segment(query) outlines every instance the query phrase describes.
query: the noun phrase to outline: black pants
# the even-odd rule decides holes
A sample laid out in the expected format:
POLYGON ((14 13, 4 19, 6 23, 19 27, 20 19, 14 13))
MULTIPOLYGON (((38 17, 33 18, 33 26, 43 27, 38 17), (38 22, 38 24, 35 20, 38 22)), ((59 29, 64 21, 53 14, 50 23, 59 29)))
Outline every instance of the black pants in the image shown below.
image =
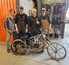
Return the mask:
POLYGON ((21 30, 21 32, 20 30, 18 35, 16 32, 13 32, 13 37, 14 41, 16 39, 22 39, 20 38, 26 36, 26 33, 25 32, 21 30))

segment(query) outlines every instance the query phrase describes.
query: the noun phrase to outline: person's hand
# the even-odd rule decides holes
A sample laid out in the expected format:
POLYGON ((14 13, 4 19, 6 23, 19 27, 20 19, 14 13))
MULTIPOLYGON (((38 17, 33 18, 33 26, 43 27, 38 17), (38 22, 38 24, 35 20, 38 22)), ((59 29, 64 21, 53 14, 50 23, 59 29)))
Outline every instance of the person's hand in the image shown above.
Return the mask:
POLYGON ((36 24, 39 24, 41 22, 37 21, 36 20, 36 24))
POLYGON ((51 28, 51 23, 49 29, 50 31, 51 28))
POLYGON ((7 30, 6 28, 7 32, 12 33, 12 31, 8 29, 7 30))
POLYGON ((26 33, 28 33, 28 30, 26 28, 26 33))
POLYGON ((52 27, 49 27, 49 31, 51 28, 52 27))
POLYGON ((16 32, 18 35, 19 31, 18 28, 16 28, 16 32))
POLYGON ((12 33, 12 31, 10 30, 7 32, 12 33))

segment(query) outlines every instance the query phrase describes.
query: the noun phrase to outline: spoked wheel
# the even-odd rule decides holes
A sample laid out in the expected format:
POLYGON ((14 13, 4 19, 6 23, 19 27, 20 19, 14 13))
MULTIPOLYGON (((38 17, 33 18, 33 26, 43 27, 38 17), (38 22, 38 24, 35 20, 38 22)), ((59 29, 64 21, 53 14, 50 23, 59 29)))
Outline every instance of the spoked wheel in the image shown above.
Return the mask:
POLYGON ((47 51, 51 59, 58 61, 59 61, 65 58, 66 56, 66 51, 65 47, 57 43, 53 43, 49 45, 47 49, 47 51))
POLYGON ((17 39, 13 41, 11 45, 11 49, 14 54, 19 54, 22 55, 20 54, 25 54, 27 47, 26 43, 19 39, 17 39))

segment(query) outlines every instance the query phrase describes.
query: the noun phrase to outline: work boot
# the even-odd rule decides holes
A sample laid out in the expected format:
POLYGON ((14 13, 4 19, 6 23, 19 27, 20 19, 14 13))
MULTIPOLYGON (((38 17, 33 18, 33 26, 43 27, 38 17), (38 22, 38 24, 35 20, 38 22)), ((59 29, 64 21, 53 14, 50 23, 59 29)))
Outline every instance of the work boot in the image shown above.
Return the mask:
POLYGON ((10 53, 10 49, 7 49, 7 52, 10 53))

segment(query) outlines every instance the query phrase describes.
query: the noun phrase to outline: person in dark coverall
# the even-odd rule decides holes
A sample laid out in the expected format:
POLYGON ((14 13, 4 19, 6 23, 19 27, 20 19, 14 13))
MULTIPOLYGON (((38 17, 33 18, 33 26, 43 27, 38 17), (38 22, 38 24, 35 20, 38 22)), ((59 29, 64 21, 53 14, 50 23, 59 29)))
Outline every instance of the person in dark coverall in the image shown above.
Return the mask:
POLYGON ((14 33, 14 39, 20 39, 21 35, 22 37, 25 36, 26 36, 26 34, 28 31, 28 20, 27 16, 24 12, 24 10, 23 6, 20 6, 20 13, 17 14, 15 18, 15 23, 16 33, 14 33))
POLYGON ((33 15, 29 16, 28 20, 29 18, 29 29, 31 36, 36 36, 34 35, 40 34, 40 29, 39 31, 40 25, 39 18, 37 16, 37 11, 34 7, 32 10, 32 14, 33 15))
MULTIPOLYGON (((33 15, 29 16, 28 20, 29 18, 29 24, 28 22, 29 26, 29 31, 31 35, 30 36, 30 37, 33 36, 40 34, 41 34, 40 27, 40 20, 37 16, 37 11, 34 7, 32 10, 32 14, 33 15)), ((37 44, 37 43, 33 45, 37 48, 40 46, 41 43, 43 45, 41 41, 40 43, 37 44)), ((42 52, 44 51, 43 48, 39 51, 42 52)))

